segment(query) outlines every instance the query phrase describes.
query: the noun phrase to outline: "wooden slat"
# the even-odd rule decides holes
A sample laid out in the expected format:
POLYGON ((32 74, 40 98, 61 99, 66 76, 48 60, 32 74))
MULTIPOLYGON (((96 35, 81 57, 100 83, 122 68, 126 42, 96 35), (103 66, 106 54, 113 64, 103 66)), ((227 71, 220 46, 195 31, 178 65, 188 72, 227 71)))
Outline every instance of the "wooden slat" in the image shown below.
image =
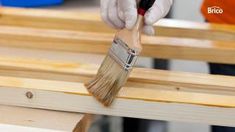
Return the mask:
MULTIPOLYGON (((210 93, 231 95, 235 95, 235 77, 222 76, 216 75, 201 74, 197 73, 191 73, 170 71, 156 70, 144 68, 134 68, 126 85, 127 86, 136 87, 157 88, 161 88, 161 90, 181 91, 185 91, 205 93, 210 93), (158 87, 158 85, 167 85, 163 87, 158 87)), ((5 56, 0 56, 0 75, 20 77, 35 78, 51 80, 55 80, 75 82, 79 82, 83 83, 88 81, 97 73, 98 66, 94 65, 85 64, 69 62, 61 61, 52 61, 40 59, 26 58, 11 57, 5 56)))
POLYGON ((6 77, 0 76, 0 104, 5 104, 17 106, 22 106, 36 108, 41 108, 66 111, 108 115, 132 117, 150 119, 174 121, 180 121, 197 122, 218 125, 225 125, 234 126, 235 122, 235 104, 234 102, 235 96, 222 95, 176 91, 159 90, 157 87, 170 87, 166 85, 159 85, 154 87, 156 88, 142 87, 137 88, 130 86, 132 85, 123 87, 119 94, 117 99, 111 107, 107 108, 98 103, 93 97, 89 95, 86 89, 82 84, 84 83, 59 81, 54 81, 34 79, 13 77, 6 77), (33 98, 28 98, 24 95, 28 92, 33 93, 33 98))
MULTIPOLYGON (((40 49, 55 50, 63 51, 76 52, 95 53, 106 54, 109 47, 113 38, 113 34, 101 33, 82 32, 74 31, 66 31, 43 29, 27 28, 8 26, 0 26, 0 45, 3 46, 13 47, 28 48, 40 49)), ((163 37, 157 37, 143 36, 143 51, 141 55, 151 57, 173 59, 179 59, 200 60, 204 61, 226 63, 235 64, 235 42, 210 41, 208 40, 186 39, 163 37)))
POLYGON ((156 23, 155 25, 155 29, 156 35, 166 36, 171 37, 190 38, 203 39, 215 40, 224 41, 235 41, 235 26, 233 25, 220 24, 216 24, 212 23, 213 24, 195 22, 182 20, 168 19, 163 19, 156 23))
MULTIPOLYGON (((81 12, 68 12, 47 10, 33 9, 11 8, 7 8, 1 8, 0 24, 5 25, 12 25, 43 28, 63 29, 72 30, 99 32, 114 32, 114 30, 108 27, 101 20, 99 14, 89 14, 81 12)), ((235 30, 235 26, 227 25, 215 24, 211 24, 191 22, 179 20, 161 19, 155 26, 156 33, 160 36, 185 37, 202 39, 221 40, 231 41, 235 41, 235 36, 234 38, 235 30)))
MULTIPOLYGON (((4 124, 23 127, 24 132, 25 131, 36 131, 39 129, 40 131, 55 132, 60 132, 64 131, 69 132, 75 131, 73 132, 86 132, 84 131, 83 130, 82 125, 84 126, 86 116, 83 114, 67 112, 62 112, 49 110, 35 109, 19 107, 12 106, 8 106, 0 105, 0 124, 4 124)), ((17 130, 17 128, 16 127, 14 131, 20 131, 21 129, 17 130)))

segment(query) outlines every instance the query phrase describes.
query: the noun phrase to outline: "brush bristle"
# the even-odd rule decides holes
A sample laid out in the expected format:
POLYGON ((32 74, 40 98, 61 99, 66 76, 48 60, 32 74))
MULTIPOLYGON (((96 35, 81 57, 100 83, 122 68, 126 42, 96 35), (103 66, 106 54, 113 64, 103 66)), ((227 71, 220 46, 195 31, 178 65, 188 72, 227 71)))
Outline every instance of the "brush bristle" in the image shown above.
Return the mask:
POLYGON ((125 83, 128 77, 129 71, 126 70, 117 63, 116 62, 115 60, 108 55, 107 55, 104 60, 99 69, 97 74, 93 80, 86 84, 85 85, 90 93, 100 102, 105 106, 107 106, 111 105, 117 94, 121 88, 125 83))

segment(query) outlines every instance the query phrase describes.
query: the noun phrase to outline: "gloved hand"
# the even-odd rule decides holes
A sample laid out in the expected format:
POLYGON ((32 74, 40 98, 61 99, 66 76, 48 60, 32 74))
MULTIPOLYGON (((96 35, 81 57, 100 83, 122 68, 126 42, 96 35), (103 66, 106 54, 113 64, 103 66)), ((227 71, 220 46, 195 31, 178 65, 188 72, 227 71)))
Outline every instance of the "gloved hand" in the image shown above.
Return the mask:
MULTIPOLYGON (((101 0, 101 16, 104 21, 111 27, 120 29, 125 27, 128 29, 132 29, 134 26, 137 20, 137 4, 140 0, 101 0)), ((153 26, 153 24, 163 17, 168 13, 171 6, 173 2, 173 0, 156 0, 152 7, 146 12, 144 16, 145 20, 145 24, 143 30, 145 34, 149 35, 153 35, 155 34, 153 26)))

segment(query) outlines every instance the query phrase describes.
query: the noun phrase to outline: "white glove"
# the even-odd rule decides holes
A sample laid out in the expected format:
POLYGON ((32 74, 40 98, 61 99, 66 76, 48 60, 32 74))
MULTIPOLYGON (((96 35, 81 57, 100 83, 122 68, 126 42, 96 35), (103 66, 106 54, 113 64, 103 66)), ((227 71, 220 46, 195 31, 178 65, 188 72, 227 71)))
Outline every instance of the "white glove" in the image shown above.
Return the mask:
MULTIPOLYGON (((101 16, 105 23, 114 28, 116 28, 120 29, 125 27, 128 29, 132 29, 134 26, 137 20, 137 4, 140 0, 101 0, 101 16)), ((144 33, 148 35, 154 35, 155 33, 153 26, 153 24, 163 17, 168 13, 171 6, 173 2, 173 0, 156 0, 152 7, 146 12, 144 16, 145 20, 145 25, 143 29, 144 33)))

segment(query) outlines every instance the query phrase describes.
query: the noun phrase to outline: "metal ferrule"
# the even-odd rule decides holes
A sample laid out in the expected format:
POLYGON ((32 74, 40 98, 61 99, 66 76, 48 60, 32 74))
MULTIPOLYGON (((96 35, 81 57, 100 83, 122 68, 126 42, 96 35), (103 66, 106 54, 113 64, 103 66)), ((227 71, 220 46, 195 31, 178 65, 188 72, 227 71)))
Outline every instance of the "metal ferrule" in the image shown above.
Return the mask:
POLYGON ((121 66, 126 70, 128 71, 132 68, 135 63, 137 59, 137 55, 139 54, 136 50, 129 48, 128 45, 127 45, 121 40, 117 38, 116 37, 113 41, 111 48, 110 47, 109 53, 110 57, 111 57, 121 66))

